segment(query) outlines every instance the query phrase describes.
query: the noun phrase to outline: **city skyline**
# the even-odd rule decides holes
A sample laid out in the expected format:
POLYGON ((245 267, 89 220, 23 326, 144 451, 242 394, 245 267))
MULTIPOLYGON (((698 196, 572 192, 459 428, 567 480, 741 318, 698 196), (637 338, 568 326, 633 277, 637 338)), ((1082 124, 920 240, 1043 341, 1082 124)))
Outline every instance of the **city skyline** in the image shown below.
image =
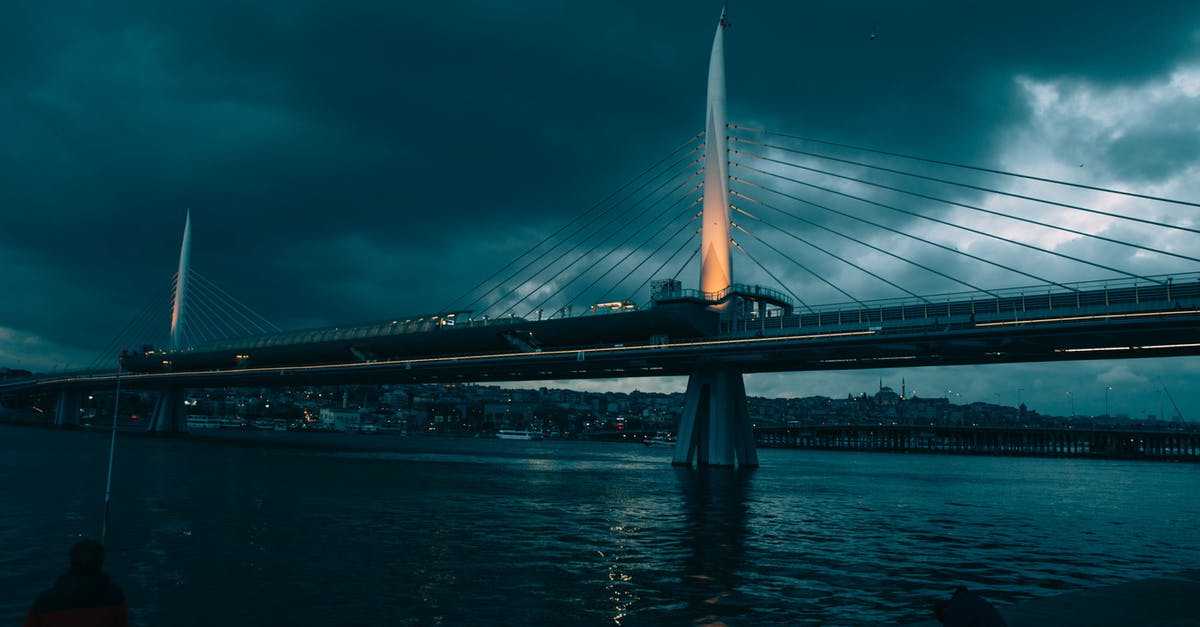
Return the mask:
MULTIPOLYGON (((224 9, 185 3, 168 15, 149 8, 87 9, 52 18, 35 6, 0 8, 1 52, 0 127, 15 149, 2 158, 8 208, 0 216, 0 289, 13 296, 0 303, 0 366, 44 370, 86 363, 160 291, 164 314, 186 208, 193 210, 193 262, 206 276, 286 329, 320 326, 436 311, 485 274, 595 202, 702 127, 706 56, 721 3, 601 4, 379 8, 353 4, 331 9, 261 1, 224 9)), ((1200 8, 1183 3, 1141 8, 1134 21, 1119 10, 1019 3, 1000 11, 939 2, 915 9, 879 3, 816 9, 734 3, 726 46, 730 121, 867 146, 1193 200, 1200 177, 1200 131, 1185 122, 1200 116, 1200 8)), ((950 395, 1061 414, 1072 403, 1080 414, 1143 414, 1157 410, 1165 387, 1190 421, 1200 419, 1196 358, 748 376, 747 392, 757 396, 839 396, 906 377, 920 396, 950 395)), ((683 391, 684 378, 556 383, 560 387, 683 391)), ((1140 235, 1111 222, 1092 218, 1075 226, 1121 238, 1140 235)), ((1146 274, 1181 270, 1134 254, 1118 260, 1146 274)), ((1043 245, 1074 252, 1088 249, 1078 238, 1047 238, 1043 245)), ((1194 212, 1162 217, 1196 225, 1194 212)), ((802 290, 809 286, 796 271, 784 274, 802 290)), ((907 285, 922 286, 923 277, 900 273, 907 285)), ((1142 211, 1137 204, 1114 203, 1117 210, 1142 211)), ((1002 260, 1017 255, 981 247, 1002 260)), ((1183 239, 1161 243, 1186 252, 1183 239)))

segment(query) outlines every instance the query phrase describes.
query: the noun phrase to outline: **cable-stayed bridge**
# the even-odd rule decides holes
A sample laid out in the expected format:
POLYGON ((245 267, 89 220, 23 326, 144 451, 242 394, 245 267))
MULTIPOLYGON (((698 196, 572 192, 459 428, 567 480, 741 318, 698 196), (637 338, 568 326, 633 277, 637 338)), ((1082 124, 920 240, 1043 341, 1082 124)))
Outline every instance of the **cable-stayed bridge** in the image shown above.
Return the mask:
MULTIPOLYGON (((525 250, 445 306, 413 317, 283 332, 192 269, 189 219, 169 305, 154 305, 102 354, 107 361, 122 348, 121 386, 165 391, 150 428, 162 431, 182 430, 184 389, 214 386, 285 386, 318 383, 502 381, 688 375, 690 379, 675 461, 680 464, 757 465, 745 409, 742 373, 1194 355, 1200 352, 1200 258, 1195 257, 1199 203, 861 147, 725 121, 723 18, 713 41, 705 127, 610 195, 525 250), (147 339, 137 332, 169 310, 170 323, 152 323, 165 337, 147 339), (699 271, 697 290, 684 286, 699 271)), ((52 389, 60 394, 56 421, 77 420, 80 390, 117 383, 111 363, 99 361, 86 371, 6 385, 52 389)))

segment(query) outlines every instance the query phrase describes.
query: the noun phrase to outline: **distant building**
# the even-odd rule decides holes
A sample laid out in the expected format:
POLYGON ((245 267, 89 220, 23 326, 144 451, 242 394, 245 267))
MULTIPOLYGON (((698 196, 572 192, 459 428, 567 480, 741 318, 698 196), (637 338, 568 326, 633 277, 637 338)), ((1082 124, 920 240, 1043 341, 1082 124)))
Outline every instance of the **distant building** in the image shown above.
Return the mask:
POLYGON ((322 408, 320 411, 318 424, 322 430, 327 430, 343 432, 348 431, 359 431, 362 425, 362 415, 358 409, 342 409, 322 408))

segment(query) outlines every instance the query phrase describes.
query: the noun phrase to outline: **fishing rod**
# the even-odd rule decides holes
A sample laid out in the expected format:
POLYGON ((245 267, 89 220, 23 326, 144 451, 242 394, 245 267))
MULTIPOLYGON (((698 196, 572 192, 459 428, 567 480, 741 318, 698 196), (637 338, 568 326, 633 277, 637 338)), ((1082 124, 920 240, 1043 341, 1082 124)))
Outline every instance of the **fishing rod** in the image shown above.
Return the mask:
POLYGON ((111 484, 117 427, 117 419, 119 407, 122 364, 120 358, 118 358, 118 368, 116 376, 116 387, 111 434, 103 513, 100 542, 103 546, 105 540, 111 496, 111 484))

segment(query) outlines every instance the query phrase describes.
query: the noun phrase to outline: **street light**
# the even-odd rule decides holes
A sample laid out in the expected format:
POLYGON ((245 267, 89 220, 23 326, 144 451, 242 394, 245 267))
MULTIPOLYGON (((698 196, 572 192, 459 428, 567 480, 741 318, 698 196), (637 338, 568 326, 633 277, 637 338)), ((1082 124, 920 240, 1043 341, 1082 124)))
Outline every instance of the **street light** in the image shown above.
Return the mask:
POLYGON ((1065 394, 1069 397, 1071 408, 1071 416, 1073 419, 1076 415, 1075 404, 1074 399, 1073 392, 1069 391, 1065 394))
POLYGON ((1105 386, 1105 417, 1108 418, 1109 416, 1109 393, 1113 388, 1110 386, 1105 386))

